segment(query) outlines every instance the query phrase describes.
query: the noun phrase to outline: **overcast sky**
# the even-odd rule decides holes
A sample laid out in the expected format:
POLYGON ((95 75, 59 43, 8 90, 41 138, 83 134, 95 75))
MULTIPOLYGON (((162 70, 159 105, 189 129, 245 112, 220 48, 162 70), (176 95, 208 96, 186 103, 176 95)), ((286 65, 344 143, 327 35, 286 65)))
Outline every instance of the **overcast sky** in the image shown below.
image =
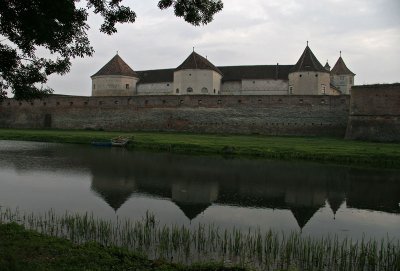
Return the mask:
POLYGON ((91 15, 89 19, 89 37, 95 50, 93 58, 75 59, 70 73, 63 76, 51 76, 48 84, 58 94, 91 95, 91 76, 103 66, 119 51, 119 55, 136 71, 150 69, 175 68, 191 53, 193 45, 198 53, 207 57, 216 66, 242 65, 285 64, 295 64, 306 46, 306 40, 320 62, 324 65, 327 59, 332 68, 338 58, 340 49, 347 67, 356 74, 355 84, 387 83, 400 82, 400 0, 394 0, 224 0, 224 9, 216 15, 213 22, 206 26, 195 27, 174 16, 172 10, 161 11, 157 7, 157 0, 124 0, 125 5, 129 5, 137 14, 137 21, 133 24, 118 25, 118 33, 110 36, 98 32, 101 21, 100 17, 91 15))

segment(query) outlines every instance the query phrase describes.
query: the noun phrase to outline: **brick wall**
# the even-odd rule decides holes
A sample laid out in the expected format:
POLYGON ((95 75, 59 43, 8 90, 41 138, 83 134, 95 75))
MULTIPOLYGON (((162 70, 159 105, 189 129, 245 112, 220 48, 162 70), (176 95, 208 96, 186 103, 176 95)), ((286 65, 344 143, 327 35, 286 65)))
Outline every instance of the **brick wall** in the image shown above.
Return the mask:
POLYGON ((356 86, 352 87, 351 91, 350 114, 346 138, 353 139, 357 139, 377 141, 400 141, 400 84, 391 84, 387 85, 376 85, 356 86))
POLYGON ((132 131, 182 131, 189 132, 222 133, 280 135, 323 135, 344 137, 348 120, 349 96, 251 96, 222 96, 199 95, 171 96, 97 97, 55 96, 29 102, 6 99, 0 104, 0 127, 19 128, 93 129, 132 131))

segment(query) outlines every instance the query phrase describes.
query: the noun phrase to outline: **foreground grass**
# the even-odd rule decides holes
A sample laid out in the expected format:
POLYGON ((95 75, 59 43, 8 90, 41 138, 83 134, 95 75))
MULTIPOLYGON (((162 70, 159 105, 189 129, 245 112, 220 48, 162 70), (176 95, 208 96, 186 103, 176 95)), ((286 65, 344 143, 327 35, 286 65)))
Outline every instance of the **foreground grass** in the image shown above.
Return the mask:
POLYGON ((240 271, 245 269, 237 267, 228 268, 221 265, 216 264, 185 266, 166 262, 161 260, 155 261, 151 261, 144 257, 120 248, 114 247, 105 247, 93 242, 80 245, 76 245, 65 239, 46 236, 33 231, 27 230, 15 223, 0 224, 0 269, 4 271, 29 270, 141 270, 145 271, 150 270, 161 270, 182 271, 180 270, 201 271, 211 270, 220 271, 240 271))
POLYGON ((317 137, 284 137, 249 135, 220 135, 173 133, 149 132, 134 132, 130 133, 118 132, 63 130, 28 130, 0 129, 0 139, 23 140, 68 143, 90 144, 93 140, 106 140, 119 135, 135 138, 127 147, 132 148, 183 153, 218 154, 236 156, 259 157, 290 160, 307 160, 349 165, 356 165, 393 168, 400 168, 400 144, 378 143, 346 140, 337 138, 317 137))
POLYGON ((253 229, 242 231, 234 228, 221 230, 213 225, 199 225, 192 229, 176 225, 160 225, 153 214, 148 213, 138 221, 125 220, 109 221, 97 218, 92 215, 69 214, 57 215, 52 210, 43 214, 27 213, 0 207, 0 270, 208 270, 247 270, 243 267, 272 271, 276 270, 367 271, 387 271, 400 270, 400 241, 389 237, 384 240, 364 239, 356 241, 346 238, 341 240, 336 236, 328 236, 320 238, 313 238, 294 232, 288 234, 269 231, 264 233, 259 230, 253 229), (150 261, 139 255, 145 255, 158 259, 171 259, 180 263, 201 262, 202 265, 183 266, 162 261, 150 261), (236 263, 237 267, 225 267, 221 265, 208 263, 212 259, 219 263, 236 263), (38 231, 46 236, 29 230, 38 231), (59 238, 68 238, 69 242, 59 238))

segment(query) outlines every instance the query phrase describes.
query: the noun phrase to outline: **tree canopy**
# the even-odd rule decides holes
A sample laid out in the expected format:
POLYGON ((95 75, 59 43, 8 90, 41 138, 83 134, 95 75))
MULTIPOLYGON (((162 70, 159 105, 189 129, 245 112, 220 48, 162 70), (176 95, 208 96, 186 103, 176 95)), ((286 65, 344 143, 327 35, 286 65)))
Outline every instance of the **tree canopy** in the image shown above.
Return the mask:
MULTIPOLYGON (((54 91, 44 85, 48 76, 55 73, 61 75, 69 72, 71 65, 71 58, 92 56, 94 52, 87 35, 89 27, 87 20, 90 12, 102 15, 103 21, 99 31, 109 35, 117 32, 116 23, 135 23, 136 15, 130 7, 122 5, 123 0, 6 0, 0 0, 0 78, 0 100, 6 96, 4 89, 10 89, 16 99, 28 99, 40 98, 54 91), (48 51, 54 57, 50 58, 38 57, 38 51, 48 51)), ((176 16, 181 17, 187 22, 196 26, 209 23, 213 20, 213 16, 223 8, 222 0, 160 0, 157 5, 161 9, 173 8, 176 16)))

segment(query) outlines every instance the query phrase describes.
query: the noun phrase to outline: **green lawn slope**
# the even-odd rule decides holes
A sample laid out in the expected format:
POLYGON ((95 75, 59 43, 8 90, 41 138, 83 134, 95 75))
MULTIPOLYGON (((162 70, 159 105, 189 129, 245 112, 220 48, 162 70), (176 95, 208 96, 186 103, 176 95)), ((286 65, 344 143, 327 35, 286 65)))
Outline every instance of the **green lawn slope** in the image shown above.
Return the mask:
POLYGON ((233 156, 260 157, 274 159, 297 160, 308 160, 348 165, 357 165, 373 167, 400 168, 400 143, 381 143, 345 140, 340 138, 318 137, 285 137, 250 135, 222 135, 152 132, 133 132, 129 133, 119 132, 64 130, 28 130, 0 129, 0 139, 68 143, 89 144, 93 141, 107 140, 120 135, 130 137, 132 140, 127 147, 131 149, 142 149, 180 153, 207 154, 217 154, 233 156))

